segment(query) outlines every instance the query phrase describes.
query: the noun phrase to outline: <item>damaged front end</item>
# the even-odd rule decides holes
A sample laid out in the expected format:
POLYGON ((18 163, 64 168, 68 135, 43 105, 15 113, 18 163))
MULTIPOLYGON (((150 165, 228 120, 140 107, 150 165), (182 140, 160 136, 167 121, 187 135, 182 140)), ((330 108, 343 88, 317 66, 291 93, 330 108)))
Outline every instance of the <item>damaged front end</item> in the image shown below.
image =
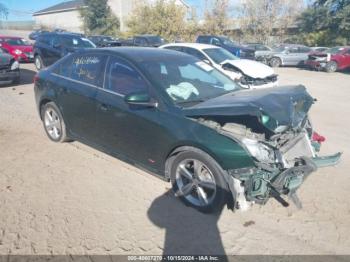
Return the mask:
POLYGON ((191 118, 201 124, 214 129, 219 133, 232 139, 242 146, 254 160, 255 165, 251 167, 227 170, 227 181, 234 200, 236 209, 247 210, 252 203, 265 204, 272 196, 284 206, 289 206, 288 202, 281 196, 286 195, 299 208, 303 207, 296 194, 297 190, 309 175, 320 167, 331 166, 339 162, 342 153, 324 157, 318 157, 321 144, 325 139, 314 131, 307 114, 310 107, 314 100, 306 91, 304 87, 297 87, 287 87, 285 91, 277 89, 274 94, 268 93, 252 93, 248 103, 246 94, 236 94, 236 98, 231 100, 231 106, 225 105, 225 98, 221 98, 221 105, 213 109, 213 102, 198 106, 190 112, 191 118), (211 110, 199 117, 199 112, 203 112, 204 108, 212 105, 211 110), (232 108, 240 108, 242 114, 232 108), (222 111, 225 106, 227 111, 222 111))

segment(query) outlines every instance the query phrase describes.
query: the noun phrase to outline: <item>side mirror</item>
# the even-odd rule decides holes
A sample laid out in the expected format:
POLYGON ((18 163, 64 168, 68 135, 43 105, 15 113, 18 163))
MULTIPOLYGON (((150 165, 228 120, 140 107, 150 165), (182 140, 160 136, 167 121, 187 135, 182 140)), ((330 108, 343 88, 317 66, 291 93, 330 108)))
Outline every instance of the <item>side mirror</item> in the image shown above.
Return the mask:
POLYGON ((158 106, 158 104, 157 102, 152 100, 148 93, 143 92, 140 92, 136 93, 132 93, 125 96, 124 100, 127 104, 137 106, 145 107, 154 108, 158 106))
POLYGON ((291 51, 287 50, 286 49, 285 54, 290 54, 290 52, 291 51))
POLYGON ((57 43, 52 46, 55 48, 60 48, 62 46, 58 43, 57 43))

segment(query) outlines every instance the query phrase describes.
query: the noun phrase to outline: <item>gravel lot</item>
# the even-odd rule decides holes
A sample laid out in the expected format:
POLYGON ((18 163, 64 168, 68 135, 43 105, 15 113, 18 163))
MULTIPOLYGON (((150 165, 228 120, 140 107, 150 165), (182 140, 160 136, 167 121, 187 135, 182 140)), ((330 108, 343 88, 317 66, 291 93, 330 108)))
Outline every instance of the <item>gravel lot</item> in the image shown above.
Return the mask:
POLYGON ((50 142, 45 133, 36 111, 34 99, 32 80, 35 72, 33 64, 24 64, 22 68, 22 83, 19 87, 0 87, 0 254, 170 254, 310 254, 350 254, 350 204, 349 197, 350 179, 349 175, 350 165, 349 157, 350 141, 350 74, 313 72, 294 68, 281 68, 277 70, 280 76, 280 84, 304 84, 318 100, 311 112, 312 119, 317 130, 328 138, 321 153, 344 152, 342 163, 338 166, 317 171, 304 184, 298 194, 305 207, 300 211, 294 207, 284 208, 272 199, 266 206, 254 206, 252 210, 243 213, 224 210, 220 216, 205 215, 185 206, 169 193, 169 184, 117 159, 111 157, 77 142, 60 144, 50 142))

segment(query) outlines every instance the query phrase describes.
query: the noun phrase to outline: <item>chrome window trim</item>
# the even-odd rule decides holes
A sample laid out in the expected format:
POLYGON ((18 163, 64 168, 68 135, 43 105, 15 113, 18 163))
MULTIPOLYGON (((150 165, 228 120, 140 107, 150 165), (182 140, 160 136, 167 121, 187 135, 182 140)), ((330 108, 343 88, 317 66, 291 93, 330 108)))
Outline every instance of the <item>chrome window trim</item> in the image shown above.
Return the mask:
POLYGON ((101 90, 105 91, 105 92, 113 94, 124 98, 126 96, 121 94, 120 94, 107 89, 105 89, 101 87, 91 84, 81 81, 67 77, 60 75, 56 73, 51 72, 52 75, 59 77, 63 79, 71 81, 77 83, 85 85, 91 87, 101 90))

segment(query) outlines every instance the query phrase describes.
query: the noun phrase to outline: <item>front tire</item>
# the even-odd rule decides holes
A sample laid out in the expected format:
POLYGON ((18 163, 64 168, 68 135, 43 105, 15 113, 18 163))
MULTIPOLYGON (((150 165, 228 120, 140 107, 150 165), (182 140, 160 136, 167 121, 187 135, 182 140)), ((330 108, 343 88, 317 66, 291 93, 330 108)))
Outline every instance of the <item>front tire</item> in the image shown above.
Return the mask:
POLYGON ((270 66, 274 68, 280 67, 282 64, 282 63, 281 59, 277 57, 273 57, 270 61, 270 66))
POLYGON ((199 151, 186 151, 178 153, 172 163, 170 177, 173 190, 176 196, 187 205, 195 208, 204 213, 218 213, 222 210, 227 201, 227 197, 228 187, 221 168, 217 163, 217 162, 204 152, 197 150, 199 151))
POLYGON ((38 71, 40 71, 43 67, 44 69, 44 65, 42 59, 40 55, 36 55, 34 59, 34 63, 38 71))
POLYGON ((335 61, 331 61, 327 63, 325 68, 326 72, 331 73, 336 72, 338 68, 338 66, 336 62, 335 61))
POLYGON ((47 135, 52 141, 57 142, 64 142, 69 141, 69 138, 67 137, 66 126, 62 116, 59 109, 58 108, 53 102, 49 102, 42 106, 41 113, 41 115, 45 131, 47 135))

